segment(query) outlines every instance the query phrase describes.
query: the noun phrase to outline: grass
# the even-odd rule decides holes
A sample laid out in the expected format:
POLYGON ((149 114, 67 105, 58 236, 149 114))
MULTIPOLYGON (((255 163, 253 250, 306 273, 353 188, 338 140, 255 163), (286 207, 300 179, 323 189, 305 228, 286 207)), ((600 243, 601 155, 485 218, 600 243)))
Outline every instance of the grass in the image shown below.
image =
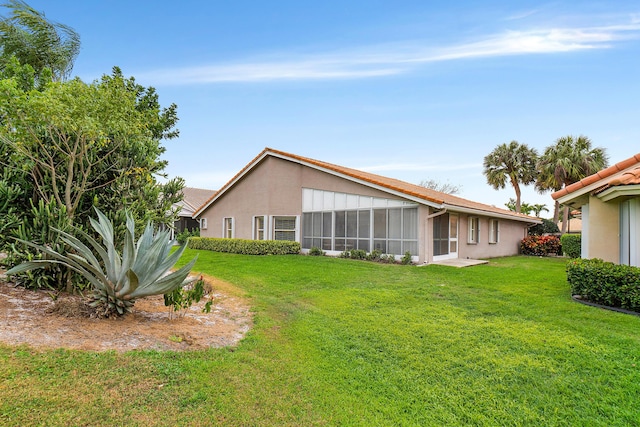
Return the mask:
MULTIPOLYGON (((26 347, 0 346, 0 425, 111 425, 350 426, 531 425, 560 426, 628 426, 640 423, 640 318, 572 303, 565 277, 564 260, 517 257, 492 260, 490 264, 469 268, 396 266, 322 257, 283 256, 257 257, 201 252, 195 269, 227 281, 252 300, 256 324, 238 347, 186 353, 141 351, 118 354, 60 350, 40 352, 26 347)), ((196 251, 187 251, 182 259, 191 259, 196 251)))

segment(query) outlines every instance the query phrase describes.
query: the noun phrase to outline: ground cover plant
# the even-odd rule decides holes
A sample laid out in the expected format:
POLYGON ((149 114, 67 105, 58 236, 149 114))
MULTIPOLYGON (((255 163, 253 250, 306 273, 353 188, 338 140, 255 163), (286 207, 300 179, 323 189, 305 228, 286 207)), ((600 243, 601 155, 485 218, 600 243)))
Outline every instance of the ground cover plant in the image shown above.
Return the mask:
POLYGON ((625 426, 637 424, 640 389, 640 318, 572 302, 563 258, 514 257, 493 260, 487 265, 463 269, 440 266, 415 267, 322 257, 289 256, 253 256, 186 250, 182 263, 200 254, 194 269, 228 281, 254 302, 254 327, 238 347, 185 353, 147 351, 98 353, 62 350, 36 351, 26 347, 0 346, 0 425, 243 425, 259 426, 366 425, 518 425, 625 426))

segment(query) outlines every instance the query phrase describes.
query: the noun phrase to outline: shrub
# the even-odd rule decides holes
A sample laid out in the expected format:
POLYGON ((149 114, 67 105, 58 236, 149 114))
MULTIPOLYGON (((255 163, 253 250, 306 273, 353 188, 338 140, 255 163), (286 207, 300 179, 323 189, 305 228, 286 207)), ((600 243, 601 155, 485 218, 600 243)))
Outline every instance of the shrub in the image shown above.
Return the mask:
POLYGON ((562 248, 563 254, 571 258, 581 258, 581 234, 565 234, 560 237, 562 248))
MULTIPOLYGON (((194 303, 198 303, 207 293, 209 293, 205 286, 205 282, 202 276, 198 280, 179 288, 174 289, 172 292, 164 294, 164 305, 168 307, 172 306, 172 311, 169 318, 172 318, 174 312, 178 312, 177 317, 184 317, 186 312, 194 303)), ((201 311, 205 313, 210 313, 213 301, 210 299, 205 305, 201 311)))
POLYGON ((278 255, 299 254, 301 250, 300 243, 291 241, 263 240, 251 240, 239 239, 219 238, 191 237, 188 242, 188 247, 192 249, 208 250, 216 252, 221 252, 250 255, 278 255))
POLYGON ((560 240, 555 236, 544 236, 534 235, 532 236, 528 236, 521 241, 520 248, 522 254, 527 255, 546 256, 550 254, 561 254, 561 249, 560 240))
POLYGON ((45 254, 48 258, 24 262, 7 271, 7 276, 54 265, 63 265, 76 272, 92 285, 92 293, 90 306, 94 308, 98 317, 108 317, 122 315, 130 311, 136 299, 148 296, 168 293, 188 283, 187 276, 196 259, 176 271, 167 274, 179 259, 186 246, 181 247, 172 253, 169 231, 155 232, 150 222, 136 243, 134 232, 135 223, 133 217, 127 212, 125 241, 121 253, 116 248, 114 242, 114 226, 101 211, 95 208, 99 220, 90 219, 91 224, 96 233, 102 238, 102 244, 77 227, 70 227, 71 231, 88 242, 88 246, 76 237, 61 230, 52 228, 60 240, 72 248, 73 252, 61 253, 50 247, 23 240, 18 241, 45 254))
POLYGON ((559 233, 560 231, 556 223, 551 220, 547 219, 542 219, 542 224, 537 224, 529 228, 529 235, 541 235, 559 233))
POLYGON ((573 295, 580 295, 582 299, 599 304, 632 310, 640 313, 640 268, 606 262, 600 259, 576 259, 570 261, 567 266, 567 277, 573 295))
POLYGON ((382 253, 380 250, 376 249, 374 250, 368 254, 367 259, 367 260, 372 261, 380 261, 381 255, 382 257, 382 253))
POLYGON ((194 237, 199 237, 200 235, 200 229, 198 228, 191 229, 193 230, 186 229, 176 235, 176 239, 179 244, 179 245, 183 245, 187 242, 189 238, 194 237))
POLYGON ((320 248, 316 247, 312 247, 309 251, 308 254, 311 256, 323 256, 326 254, 320 248))
POLYGON ((401 262, 403 265, 407 265, 412 263, 412 257, 410 252, 408 250, 404 255, 401 260, 401 262))
MULTIPOLYGON (((21 223, 10 233, 15 242, 9 244, 6 250, 7 254, 4 263, 9 269, 25 262, 41 260, 46 256, 39 250, 30 245, 22 242, 30 242, 41 245, 45 245, 51 249, 60 253, 66 251, 66 244, 60 239, 59 233, 54 230, 68 231, 71 224, 64 207, 60 207, 55 201, 48 203, 40 199, 37 205, 32 205, 30 214, 24 216, 21 223)), ((47 288, 53 290, 65 290, 69 292, 76 290, 83 290, 81 283, 73 280, 74 272, 62 264, 49 264, 40 268, 18 274, 13 278, 18 284, 26 288, 33 289, 47 288)))

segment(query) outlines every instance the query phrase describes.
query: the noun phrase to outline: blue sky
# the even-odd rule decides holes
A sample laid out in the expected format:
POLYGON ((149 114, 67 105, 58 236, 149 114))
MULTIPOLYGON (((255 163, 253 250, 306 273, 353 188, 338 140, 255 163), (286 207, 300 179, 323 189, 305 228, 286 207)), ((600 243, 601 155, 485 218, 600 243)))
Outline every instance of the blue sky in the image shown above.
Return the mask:
MULTIPOLYGON (((640 152, 640 4, 636 1, 515 2, 509 1, 319 1, 122 1, 32 0, 27 2, 52 20, 69 25, 80 34, 83 46, 72 73, 90 82, 117 65, 143 85, 156 87, 163 105, 178 104, 180 139, 165 142, 169 176, 183 176, 189 186, 218 189, 265 147, 269 147, 412 182, 431 179, 462 186, 461 197, 502 207, 514 194, 512 189, 493 191, 482 174, 482 160, 496 145, 516 140, 542 151, 561 136, 584 134, 597 146, 606 148, 612 164, 640 152)), ((523 190, 523 202, 553 204, 552 199, 529 188, 523 190)))

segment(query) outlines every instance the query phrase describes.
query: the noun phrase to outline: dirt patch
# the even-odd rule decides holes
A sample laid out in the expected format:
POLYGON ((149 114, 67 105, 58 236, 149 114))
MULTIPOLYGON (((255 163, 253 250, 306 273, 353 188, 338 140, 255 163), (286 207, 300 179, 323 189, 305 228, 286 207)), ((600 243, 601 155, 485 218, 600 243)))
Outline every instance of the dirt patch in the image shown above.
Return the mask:
POLYGON ((117 319, 92 319, 85 316, 80 296, 63 294, 58 295, 43 290, 32 291, 17 287, 0 278, 0 342, 11 345, 24 344, 39 348, 61 348, 98 351, 114 350, 119 352, 144 349, 165 350, 193 350, 236 345, 252 325, 252 317, 248 301, 234 294, 232 285, 210 277, 205 279, 212 286, 213 292, 189 309, 183 317, 170 319, 170 308, 164 306, 163 296, 149 297, 136 301, 132 313, 117 319), (203 313, 202 308, 209 299, 213 300, 210 313, 203 313))

